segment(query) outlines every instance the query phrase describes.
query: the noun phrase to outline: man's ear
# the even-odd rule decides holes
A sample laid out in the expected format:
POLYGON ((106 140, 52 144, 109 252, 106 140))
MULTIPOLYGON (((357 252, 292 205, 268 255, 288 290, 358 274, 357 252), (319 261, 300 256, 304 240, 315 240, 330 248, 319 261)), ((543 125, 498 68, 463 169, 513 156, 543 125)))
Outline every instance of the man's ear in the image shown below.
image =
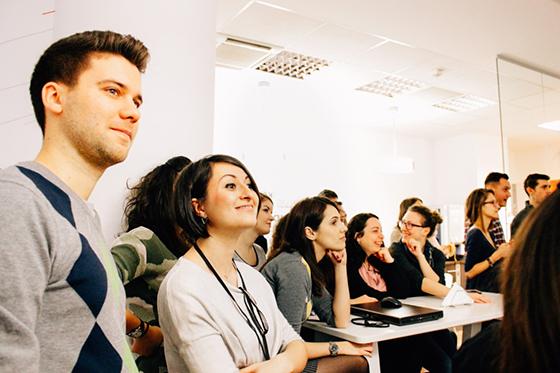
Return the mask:
POLYGON ((47 82, 43 87, 41 93, 42 97, 42 101, 45 108, 45 113, 49 111, 55 114, 60 114, 63 110, 63 96, 68 88, 64 85, 59 83, 53 82, 47 82))
POLYGON ((207 218, 207 217, 204 206, 203 205, 198 199, 194 198, 191 201, 194 211, 196 215, 203 218, 207 218))
POLYGON ((316 233, 314 230, 307 226, 304 229, 304 233, 307 239, 314 241, 316 238, 316 233))

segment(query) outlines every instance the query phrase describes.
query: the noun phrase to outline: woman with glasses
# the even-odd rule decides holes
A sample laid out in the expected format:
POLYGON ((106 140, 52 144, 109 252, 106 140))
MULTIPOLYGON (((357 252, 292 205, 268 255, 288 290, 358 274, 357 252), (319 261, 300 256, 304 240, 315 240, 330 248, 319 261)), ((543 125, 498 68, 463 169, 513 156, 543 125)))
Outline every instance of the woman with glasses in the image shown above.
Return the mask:
MULTIPOLYGON (((401 201, 399 208, 399 214, 397 224, 394 228, 390 236, 391 244, 395 242, 399 242, 402 237, 402 233, 400 227, 400 222, 405 214, 411 206, 423 205, 423 201, 417 197, 410 197, 412 198, 407 198, 401 201)), ((435 229, 434 231, 428 238, 429 243, 435 248, 442 250, 441 246, 436 237, 437 233, 435 229)))
POLYGON ((560 355, 557 350, 560 343, 560 324, 557 319, 560 308, 560 257, 557 252, 560 245, 560 230, 551 228, 560 226, 560 191, 556 191, 533 211, 516 234, 516 240, 511 244, 516 248, 511 252, 511 256, 504 264, 501 285, 504 302, 504 315, 501 323, 494 323, 463 344, 454 361, 454 369, 456 373, 471 372, 504 372, 511 373, 534 372, 560 372, 560 355))
MULTIPOLYGON (((351 303, 355 304, 379 301, 384 297, 391 296, 398 298, 406 297, 410 293, 408 281, 401 281, 403 273, 399 263, 394 260, 389 251, 384 245, 384 237, 379 219, 376 215, 369 213, 362 213, 355 216, 350 220, 346 237, 346 246, 348 257, 347 269, 351 303)), ((418 373, 422 367, 421 356, 417 348, 424 343, 424 335, 396 339, 379 343, 381 372, 409 373, 418 373)))
POLYGON ((503 244, 496 248, 490 235, 488 229, 492 221, 499 218, 498 216, 499 206, 493 191, 489 189, 476 189, 471 192, 466 201, 466 216, 473 224, 467 233, 465 245, 465 249, 467 253, 465 264, 466 275, 467 279, 467 288, 491 292, 499 292, 499 285, 498 280, 502 259, 508 256, 510 252, 510 247, 509 243, 503 244))
MULTIPOLYGON (((442 220, 439 214, 422 205, 410 207, 399 223, 402 233, 402 240, 390 246, 390 251, 394 258, 403 266, 410 289, 409 296, 416 296, 428 294, 443 298, 448 294, 449 290, 445 285, 444 279, 445 257, 442 252, 436 249, 429 243, 428 238, 442 220)), ((477 303, 487 303, 487 298, 475 293, 469 293, 470 297, 477 303)))
POLYGON ((242 261, 259 271, 266 261, 266 254, 263 248, 254 241, 258 238, 257 237, 268 234, 271 229, 271 225, 274 220, 273 213, 273 203, 270 197, 260 192, 260 206, 257 218, 257 222, 255 226, 245 231, 240 235, 237 247, 235 251, 234 259, 242 261))
POLYGON ((160 321, 165 338, 165 355, 170 372, 234 372, 287 372, 300 371, 305 367, 306 355, 304 344, 285 319, 277 306, 270 287, 260 273, 244 263, 232 260, 240 234, 256 224, 258 200, 258 190, 252 177, 243 164, 236 159, 225 155, 212 155, 195 162, 180 174, 175 186, 175 204, 178 229, 192 247, 180 258, 162 283, 158 296, 158 307, 160 314, 160 321))
MULTIPOLYGON (((345 237, 346 227, 342 221, 336 204, 323 197, 311 197, 298 202, 289 213, 279 240, 280 246, 262 269, 262 273, 271 285, 280 309, 295 331, 301 332, 301 327, 313 310, 321 320, 335 327, 347 327, 350 317, 350 303, 346 267, 345 237), (326 256, 333 264, 334 269, 335 287, 334 296, 329 293, 325 286, 325 279, 318 264, 326 256)), ((304 372, 368 372, 368 364, 362 356, 371 354, 372 344, 360 345, 344 341, 325 343, 306 343, 309 360, 304 372)))
MULTIPOLYGON (((445 257, 442 252, 434 248, 428 241, 428 237, 434 232, 436 225, 443 222, 439 214, 422 205, 417 205, 409 208, 399 223, 402 233, 402 240, 391 246, 390 251, 394 258, 402 266, 404 275, 401 281, 407 281, 410 289, 409 296, 416 296, 428 294, 443 298, 448 294, 449 290, 444 284, 444 277, 445 257)), ((451 372, 451 362, 456 349, 456 337, 447 330, 443 330, 426 334, 425 342, 419 347, 423 350, 422 365, 431 372, 451 372)), ((468 294, 477 302, 487 302, 486 298, 478 294, 468 294)))

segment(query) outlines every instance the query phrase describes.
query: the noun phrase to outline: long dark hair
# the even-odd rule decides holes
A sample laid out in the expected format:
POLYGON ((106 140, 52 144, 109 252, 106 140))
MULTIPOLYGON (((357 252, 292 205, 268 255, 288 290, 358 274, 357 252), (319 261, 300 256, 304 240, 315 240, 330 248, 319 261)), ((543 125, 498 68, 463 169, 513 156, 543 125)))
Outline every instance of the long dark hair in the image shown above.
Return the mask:
POLYGON ((308 227, 316 231, 324 218, 324 213, 327 206, 332 206, 338 210, 337 204, 324 197, 312 197, 299 201, 290 211, 285 226, 279 248, 269 260, 283 252, 297 252, 303 257, 310 267, 312 282, 312 292, 316 295, 321 295, 326 283, 325 277, 320 268, 317 261, 312 241, 307 238, 305 234, 305 228, 308 227))
POLYGON ((126 232, 141 226, 151 229, 170 251, 177 257, 182 256, 186 251, 185 245, 176 233, 174 209, 172 204, 173 190, 173 185, 178 174, 191 163, 189 158, 182 156, 178 156, 170 159, 163 164, 156 167, 140 179, 138 183, 130 188, 130 193, 127 199, 124 212, 124 220, 126 232))
POLYGON ((477 221, 482 214, 482 208, 487 197, 490 194, 494 195, 494 191, 487 189, 480 188, 472 191, 469 195, 466 201, 465 208, 465 215, 472 225, 477 221))
POLYGON ((560 243, 560 192, 556 191, 531 213, 517 234, 513 252, 507 263, 502 279, 502 288, 504 304, 504 315, 501 327, 501 372, 560 372, 560 355, 557 348, 560 343, 560 319, 558 315, 560 308, 560 256, 558 250, 560 243))
POLYGON ((354 264, 362 264, 366 259, 366 254, 358 243, 357 238, 362 237, 364 233, 364 229, 368 220, 371 218, 379 219, 377 216, 371 213, 361 213, 354 216, 350 221, 348 225, 348 229, 346 233, 346 246, 348 262, 354 264))
POLYGON ((174 196, 176 215, 176 224, 180 228, 182 237, 192 245, 200 238, 208 238, 209 235, 205 221, 197 215, 192 204, 192 200, 204 201, 207 195, 207 187, 212 175, 212 165, 218 163, 227 163, 239 167, 246 173, 249 178, 251 183, 250 187, 259 196, 259 190, 253 178, 248 170, 240 161, 233 157, 226 155, 217 154, 207 156, 193 163, 179 174, 175 186, 175 191, 174 196))

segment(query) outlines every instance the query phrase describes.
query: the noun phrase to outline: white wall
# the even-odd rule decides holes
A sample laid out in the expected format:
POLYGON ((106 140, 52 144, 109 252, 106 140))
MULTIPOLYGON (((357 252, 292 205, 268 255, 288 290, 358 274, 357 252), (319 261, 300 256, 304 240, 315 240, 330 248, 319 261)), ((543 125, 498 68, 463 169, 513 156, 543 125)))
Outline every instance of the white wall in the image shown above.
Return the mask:
MULTIPOLYGON (((44 35, 39 49, 35 43, 30 45, 30 50, 15 51, 4 56, 8 59, 7 67, 23 65, 27 70, 26 77, 31 76, 33 66, 43 50, 55 40, 75 32, 94 29, 111 30, 134 35, 145 43, 150 50, 151 60, 143 80, 143 97, 142 118, 137 137, 126 161, 108 169, 98 183, 90 199, 99 212, 106 237, 110 242, 120 230, 124 198, 128 191, 125 184, 133 183, 150 169, 176 155, 185 155, 194 159, 212 152, 214 93, 215 29, 216 0, 168 0, 165 5, 149 0, 122 0, 118 2, 103 0, 92 2, 78 2, 71 0, 57 0, 53 39, 50 34, 44 35)), ((41 133, 33 118, 28 117, 24 120, 11 122, 0 127, 0 167, 5 167, 19 161, 33 159, 39 150, 42 138, 41 133)), ((32 112, 26 82, 17 91, 20 97, 10 109, 16 118, 20 113, 27 114, 32 112)))
POLYGON ((432 145, 430 140, 398 135, 399 154, 414 157, 416 169, 412 174, 385 174, 375 171, 379 157, 392 154, 392 134, 382 129, 348 125, 344 118, 345 111, 350 108, 339 102, 332 102, 328 92, 318 90, 315 86, 293 79, 272 76, 268 74, 216 68, 216 102, 214 144, 214 151, 226 153, 239 157, 250 169, 261 190, 274 196, 276 214, 283 215, 299 199, 314 195, 326 188, 337 191, 350 217, 359 212, 372 212, 380 216, 386 233, 389 234, 396 220, 400 201, 415 194, 430 204, 435 199, 432 145), (261 80, 269 81, 269 86, 258 86, 261 80))

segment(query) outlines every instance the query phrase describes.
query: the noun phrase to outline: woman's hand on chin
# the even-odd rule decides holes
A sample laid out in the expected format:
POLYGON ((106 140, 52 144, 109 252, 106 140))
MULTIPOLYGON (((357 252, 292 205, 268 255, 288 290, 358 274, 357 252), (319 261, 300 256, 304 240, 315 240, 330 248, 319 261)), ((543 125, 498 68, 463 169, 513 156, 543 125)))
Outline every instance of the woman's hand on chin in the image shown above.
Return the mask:
POLYGON ((332 250, 328 250, 327 249, 326 254, 334 265, 346 265, 347 258, 346 255, 346 251, 345 249, 343 250, 335 250, 337 251, 332 250))
POLYGON ((403 239, 403 242, 411 253, 417 257, 423 254, 421 244, 418 240, 411 238, 406 238, 408 239, 403 239))
POLYGON ((387 248, 386 247, 382 247, 380 250, 373 254, 376 257, 383 262, 388 263, 393 263, 394 261, 394 259, 387 248))

